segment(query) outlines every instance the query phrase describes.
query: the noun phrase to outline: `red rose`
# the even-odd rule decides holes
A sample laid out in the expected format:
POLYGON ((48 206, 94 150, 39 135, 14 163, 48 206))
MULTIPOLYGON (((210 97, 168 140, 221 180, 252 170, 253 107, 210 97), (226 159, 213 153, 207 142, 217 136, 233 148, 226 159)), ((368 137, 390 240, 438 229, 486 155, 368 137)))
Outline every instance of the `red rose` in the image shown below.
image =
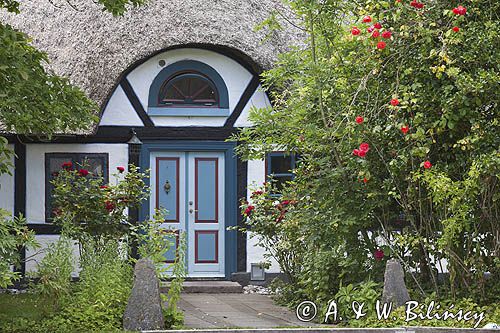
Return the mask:
POLYGON ((391 38, 392 34, 390 31, 385 31, 382 33, 382 37, 386 39, 387 39, 391 38))
POLYGON ((106 201, 105 203, 105 207, 108 212, 112 212, 115 208, 114 202, 113 204, 111 201, 106 201))
POLYGON ((431 162, 427 160, 427 161, 424 162, 423 165, 425 169, 430 169, 432 167, 432 163, 431 162))
POLYGON ((422 9, 424 6, 424 4, 414 0, 410 2, 410 6, 411 6, 418 9, 422 9))
POLYGON ((366 151, 360 150, 358 154, 359 157, 364 158, 366 155, 366 151))
POLYGON ((367 32, 372 33, 375 29, 375 27, 373 26, 369 26, 371 27, 367 28, 367 32))
POLYGON ((251 196, 252 198, 258 196, 258 195, 262 195, 263 193, 263 191, 261 190, 257 190, 251 193, 253 194, 251 196))
POLYGON ((379 29, 383 28, 382 27, 381 23, 378 22, 374 24, 374 28, 379 29))
POLYGON ((384 258, 384 252, 382 250, 378 249, 376 250, 375 250, 374 254, 375 260, 380 261, 384 258))
POLYGON ((377 30, 376 30, 372 33, 372 37, 375 38, 379 37, 380 35, 379 31, 377 30))
POLYGON ((104 185, 100 186, 101 189, 108 189, 108 186, 104 185))
POLYGON ((291 201, 289 200, 284 200, 280 203, 284 206, 287 205, 289 205, 291 201))
POLYGON ((453 8, 452 12, 456 15, 462 15, 462 16, 466 14, 467 10, 466 8, 460 5, 461 6, 459 6, 455 8, 453 8))
POLYGON ((122 166, 118 166, 117 169, 119 172, 119 173, 123 173, 125 170, 126 169, 122 166))
POLYGON ((362 151, 366 153, 370 150, 369 144, 365 142, 361 143, 359 148, 361 152, 362 151))
POLYGON ((78 172, 80 176, 85 177, 89 174, 89 171, 85 169, 80 169, 78 172))
POLYGON ((408 130, 409 130, 409 126, 406 125, 406 126, 401 127, 401 130, 403 134, 407 134, 408 130))
POLYGON ((371 17, 367 15, 368 16, 364 16, 362 21, 365 23, 368 23, 372 21, 372 18, 371 17))
POLYGON ((385 50, 386 44, 386 43, 382 41, 380 41, 377 45, 377 49, 383 50, 384 48, 385 50))
POLYGON ((249 205, 245 210, 244 213, 246 216, 250 216, 250 215, 255 208, 253 205, 249 205))
POLYGON ((353 27, 351 30, 351 34, 357 36, 355 35, 359 35, 361 31, 356 27, 353 27))
POLYGON ((460 30, 460 28, 456 26, 451 29, 455 32, 459 32, 460 30))
POLYGON ((399 100, 395 98, 393 99, 391 99, 390 104, 393 106, 398 106, 399 104, 399 100))
POLYGON ((73 165, 72 162, 66 162, 62 164, 62 168, 67 169, 67 170, 71 169, 73 165))
POLYGON ((360 116, 357 116, 355 119, 356 123, 358 124, 362 124, 364 122, 364 118, 360 116))
POLYGON ((365 176, 362 181, 366 184, 368 181, 368 180, 365 176))
POLYGON ((359 156, 360 150, 358 149, 354 149, 353 151, 353 155, 358 156, 359 156))

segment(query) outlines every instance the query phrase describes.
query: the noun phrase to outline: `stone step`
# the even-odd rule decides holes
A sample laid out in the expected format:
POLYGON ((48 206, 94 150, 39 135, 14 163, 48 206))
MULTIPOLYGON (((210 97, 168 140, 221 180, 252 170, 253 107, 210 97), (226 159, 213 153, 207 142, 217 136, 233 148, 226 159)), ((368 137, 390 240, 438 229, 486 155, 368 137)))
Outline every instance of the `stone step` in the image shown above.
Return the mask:
MULTIPOLYGON (((184 281, 182 293, 209 293, 213 294, 218 293, 243 293, 243 287, 239 283, 230 281, 199 280, 200 281, 184 281)), ((169 288, 170 282, 166 282, 162 284, 160 289, 162 293, 167 293, 169 288)))

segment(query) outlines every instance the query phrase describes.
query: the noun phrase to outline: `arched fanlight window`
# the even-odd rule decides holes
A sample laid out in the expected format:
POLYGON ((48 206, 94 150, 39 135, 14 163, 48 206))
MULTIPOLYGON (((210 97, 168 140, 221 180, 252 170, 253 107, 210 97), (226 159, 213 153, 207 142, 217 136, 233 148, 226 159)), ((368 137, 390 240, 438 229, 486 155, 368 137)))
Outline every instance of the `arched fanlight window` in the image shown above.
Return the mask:
POLYGON ((229 96, 227 87, 224 80, 216 70, 207 64, 198 61, 190 60, 180 60, 164 67, 157 75, 150 86, 148 100, 148 114, 152 116, 181 116, 225 117, 229 116, 229 96))
POLYGON ((158 97, 158 106, 185 107, 193 106, 198 107, 218 107, 219 103, 217 88, 211 80, 205 76, 197 72, 185 72, 181 73, 177 73, 166 80, 160 89, 158 97))

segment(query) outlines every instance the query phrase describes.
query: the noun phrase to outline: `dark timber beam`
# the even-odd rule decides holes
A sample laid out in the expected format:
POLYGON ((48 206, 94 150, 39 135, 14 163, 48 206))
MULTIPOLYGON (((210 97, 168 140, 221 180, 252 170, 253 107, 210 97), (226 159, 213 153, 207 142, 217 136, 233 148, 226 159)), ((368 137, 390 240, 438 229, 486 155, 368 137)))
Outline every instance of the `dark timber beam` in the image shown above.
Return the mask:
MULTIPOLYGON (((14 168, 15 166, 14 175, 15 182, 14 189, 14 212, 15 216, 26 216, 26 145, 18 140, 14 144, 14 149, 15 157, 14 168)), ((19 249, 21 259, 21 263, 20 267, 16 267, 16 271, 20 272, 24 277, 26 269, 25 260, 26 256, 26 252, 24 247, 19 249)))

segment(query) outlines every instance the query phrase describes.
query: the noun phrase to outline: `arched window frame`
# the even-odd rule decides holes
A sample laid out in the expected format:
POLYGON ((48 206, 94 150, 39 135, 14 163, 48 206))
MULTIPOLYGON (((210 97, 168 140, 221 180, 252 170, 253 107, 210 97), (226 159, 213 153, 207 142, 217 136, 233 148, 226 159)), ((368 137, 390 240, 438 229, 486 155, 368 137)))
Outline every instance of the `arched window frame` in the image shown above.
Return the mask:
POLYGON ((219 117, 225 117, 229 116, 229 102, 227 86, 222 78, 216 70, 207 64, 198 61, 188 60, 183 60, 169 65, 162 69, 155 78, 150 87, 148 101, 148 114, 152 116, 196 116, 219 117), (167 81, 183 73, 198 73, 207 78, 214 84, 217 90, 218 100, 218 105, 214 106, 188 106, 190 107, 183 106, 161 105, 159 102, 159 96, 161 89, 167 81))

